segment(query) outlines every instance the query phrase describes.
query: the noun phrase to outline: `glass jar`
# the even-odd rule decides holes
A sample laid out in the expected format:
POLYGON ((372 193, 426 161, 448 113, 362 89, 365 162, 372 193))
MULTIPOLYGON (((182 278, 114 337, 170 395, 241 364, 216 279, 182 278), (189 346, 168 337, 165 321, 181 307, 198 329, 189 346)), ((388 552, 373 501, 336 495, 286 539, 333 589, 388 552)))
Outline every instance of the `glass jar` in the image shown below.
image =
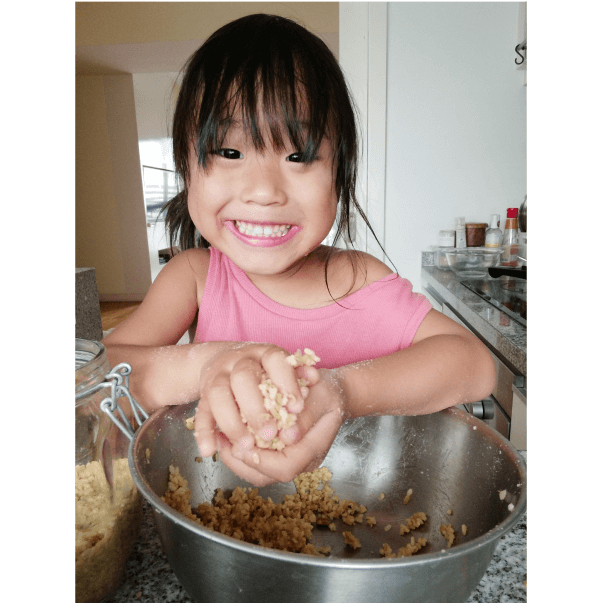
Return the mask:
POLYGON ((127 456, 129 440, 116 426, 100 405, 115 389, 107 379, 111 370, 103 343, 75 338, 75 432, 76 532, 76 603, 99 603, 114 593, 121 584, 125 575, 125 566, 139 532, 142 515, 142 500, 129 472, 127 456))
POLYGON ((440 230, 438 237, 438 247, 436 251, 435 265, 441 270, 447 271, 451 270, 447 261, 446 252, 447 251, 455 247, 456 234, 455 230, 440 230))
POLYGON ((485 223, 466 223, 466 233, 467 247, 483 247, 485 244, 485 238, 486 232, 488 225, 485 223))

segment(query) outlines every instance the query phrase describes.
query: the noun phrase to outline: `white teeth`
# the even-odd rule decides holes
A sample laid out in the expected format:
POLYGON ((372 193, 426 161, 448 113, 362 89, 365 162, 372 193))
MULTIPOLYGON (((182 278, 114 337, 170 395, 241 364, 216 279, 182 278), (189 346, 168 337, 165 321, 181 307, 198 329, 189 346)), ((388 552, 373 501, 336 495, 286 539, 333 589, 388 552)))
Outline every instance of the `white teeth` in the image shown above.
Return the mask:
POLYGON ((235 221, 234 224, 241 233, 248 236, 263 237, 280 237, 285 235, 290 229, 292 225, 269 225, 263 226, 256 224, 239 221, 235 221))

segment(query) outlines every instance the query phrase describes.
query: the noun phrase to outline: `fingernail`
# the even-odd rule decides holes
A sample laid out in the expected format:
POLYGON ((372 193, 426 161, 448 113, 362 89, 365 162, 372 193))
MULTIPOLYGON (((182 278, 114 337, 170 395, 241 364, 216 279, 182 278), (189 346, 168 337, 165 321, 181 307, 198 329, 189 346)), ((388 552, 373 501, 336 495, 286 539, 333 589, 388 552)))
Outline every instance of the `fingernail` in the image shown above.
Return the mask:
POLYGON ((298 414, 303 410, 304 406, 304 401, 301 397, 301 399, 295 397, 288 403, 287 407, 290 413, 298 414))
POLYGON ((239 460, 243 460, 244 455, 253 449, 254 445, 254 440, 252 436, 243 436, 232 448, 232 453, 233 457, 239 460))
POLYGON ((213 453, 214 452, 213 448, 209 442, 204 441, 199 444, 199 450, 202 457, 210 457, 213 453))
POLYGON ((263 427, 260 432, 260 436, 264 441, 268 442, 275 438, 277 434, 277 429, 273 426, 269 425, 263 427))

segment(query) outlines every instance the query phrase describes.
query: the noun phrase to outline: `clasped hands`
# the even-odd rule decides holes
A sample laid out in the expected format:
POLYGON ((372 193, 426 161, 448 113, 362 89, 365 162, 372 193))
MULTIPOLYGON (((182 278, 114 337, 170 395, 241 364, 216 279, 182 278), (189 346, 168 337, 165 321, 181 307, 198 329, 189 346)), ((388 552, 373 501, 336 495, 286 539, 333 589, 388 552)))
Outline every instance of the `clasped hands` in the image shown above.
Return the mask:
POLYGON ((274 345, 249 343, 232 343, 219 351, 207 362, 201 372, 199 385, 200 397, 195 418, 195 436, 201 455, 206 458, 218 451, 222 460, 233 472, 256 486, 264 486, 272 483, 290 481, 299 473, 317 468, 330 448, 345 417, 343 393, 331 370, 304 366, 294 368, 285 360, 290 354, 285 350, 274 345), (265 372, 280 392, 295 396, 287 405, 287 411, 297 415, 297 421, 290 428, 278 430, 276 420, 267 412, 259 385, 265 372), (268 442, 277 437, 286 446, 280 451, 257 447, 253 433, 268 442), (309 393, 304 401, 297 378, 302 378, 308 383, 309 393))

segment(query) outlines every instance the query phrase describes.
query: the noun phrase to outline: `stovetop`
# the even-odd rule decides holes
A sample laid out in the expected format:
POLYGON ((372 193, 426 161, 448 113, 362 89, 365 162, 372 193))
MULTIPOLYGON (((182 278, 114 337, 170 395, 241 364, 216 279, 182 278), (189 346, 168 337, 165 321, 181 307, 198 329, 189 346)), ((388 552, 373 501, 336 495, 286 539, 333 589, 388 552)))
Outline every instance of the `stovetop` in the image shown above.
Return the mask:
POLYGON ((505 276, 495 278, 460 280, 461 284, 468 288, 480 297, 503 312, 511 318, 526 327, 527 309, 527 281, 523 279, 505 276))

